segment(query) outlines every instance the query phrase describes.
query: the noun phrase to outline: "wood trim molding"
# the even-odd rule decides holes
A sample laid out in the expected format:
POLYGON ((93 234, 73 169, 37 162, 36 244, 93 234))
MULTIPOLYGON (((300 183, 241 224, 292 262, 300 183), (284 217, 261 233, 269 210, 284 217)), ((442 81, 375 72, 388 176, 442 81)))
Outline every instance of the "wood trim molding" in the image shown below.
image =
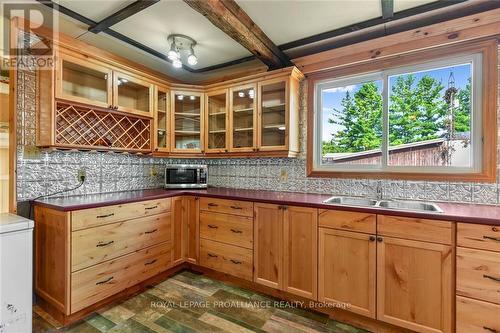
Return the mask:
POLYGON ((307 175, 312 177, 363 178, 401 179, 441 181, 463 181, 496 182, 497 176, 497 142, 498 138, 497 119, 498 57, 498 41, 495 37, 483 40, 475 41, 421 50, 402 56, 396 56, 373 60, 368 63, 358 64, 354 63, 344 67, 309 75, 307 79, 308 98, 307 107, 307 175), (455 174, 400 172, 356 172, 334 171, 319 171, 313 169, 314 137, 314 106, 315 86, 319 81, 370 72, 423 62, 433 59, 443 58, 449 55, 456 56, 462 54, 479 53, 483 53, 483 61, 482 76, 483 82, 482 94, 483 150, 482 171, 478 173, 459 173, 455 174))
POLYGON ((386 58, 440 46, 456 44, 462 42, 500 35, 500 9, 495 9, 476 14, 399 33, 374 39, 356 44, 293 59, 294 63, 304 74, 308 74, 350 66, 354 64, 360 64, 386 58))

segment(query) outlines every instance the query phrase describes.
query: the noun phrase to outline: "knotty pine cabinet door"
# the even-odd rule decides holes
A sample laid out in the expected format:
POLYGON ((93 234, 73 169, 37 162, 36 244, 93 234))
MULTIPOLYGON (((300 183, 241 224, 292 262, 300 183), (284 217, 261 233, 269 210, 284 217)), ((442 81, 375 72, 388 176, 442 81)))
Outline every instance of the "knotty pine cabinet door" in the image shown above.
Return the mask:
POLYGON ((328 303, 347 303, 351 305, 349 311, 372 318, 376 318, 376 237, 369 234, 325 228, 319 228, 318 283, 318 301, 328 303))
POLYGON ((172 233, 173 249, 172 253, 174 265, 187 261, 195 264, 198 262, 199 252, 199 197, 182 196, 184 197, 176 197, 172 198, 172 233))
POLYGON ((452 332, 452 306, 454 299, 454 291, 452 278, 453 252, 452 247, 448 245, 388 237, 377 237, 377 319, 399 326, 423 333, 452 332))
POLYGON ((173 197, 172 200, 172 243, 173 241, 172 260, 174 266, 181 263, 185 260, 186 256, 185 245, 185 240, 187 233, 187 227, 184 222, 185 211, 184 202, 184 197, 173 197))
POLYGON ((269 287, 278 289, 282 289, 283 285, 283 211, 279 205, 260 203, 254 203, 254 281, 269 287))
POLYGON ((193 197, 187 196, 184 201, 185 211, 185 216, 187 228, 185 243, 186 260, 194 264, 198 263, 199 257, 199 197, 193 197))
POLYGON ((283 206, 284 248, 284 275, 283 290, 288 292, 294 294, 311 299, 317 300, 317 262, 318 258, 317 254, 318 220, 318 213, 317 209, 291 206, 283 206))

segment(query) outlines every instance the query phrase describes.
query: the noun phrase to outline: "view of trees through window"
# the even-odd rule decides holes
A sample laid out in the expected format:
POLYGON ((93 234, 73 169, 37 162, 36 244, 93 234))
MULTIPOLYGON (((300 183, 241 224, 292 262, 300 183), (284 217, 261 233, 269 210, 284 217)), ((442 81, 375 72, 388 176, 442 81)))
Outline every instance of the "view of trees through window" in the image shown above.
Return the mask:
POLYGON ((472 63, 438 68, 416 72, 391 75, 386 79, 388 93, 383 93, 383 79, 357 83, 353 80, 353 84, 323 89, 321 93, 322 101, 322 164, 359 164, 378 165, 382 163, 382 153, 384 102, 384 96, 387 96, 388 159, 387 164, 391 166, 455 166, 466 167, 470 166, 471 116, 472 100, 471 89, 472 63))

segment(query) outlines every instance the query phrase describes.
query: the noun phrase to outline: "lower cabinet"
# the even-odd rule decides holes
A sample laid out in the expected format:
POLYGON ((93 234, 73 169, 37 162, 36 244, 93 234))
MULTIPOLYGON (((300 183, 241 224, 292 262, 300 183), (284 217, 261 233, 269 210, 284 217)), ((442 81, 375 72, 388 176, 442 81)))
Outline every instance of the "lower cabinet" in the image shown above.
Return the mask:
POLYGON ((304 297, 316 300, 317 294, 317 209, 259 203, 254 203, 255 214, 254 225, 254 281, 258 283, 304 297))
POLYGON ((376 236, 362 233, 324 228, 319 228, 319 254, 318 301, 328 303, 344 303, 349 305, 349 311, 372 318, 376 318, 376 245, 376 236))
POLYGON ((452 305, 454 297, 452 270, 454 264, 452 247, 448 245, 388 237, 377 237, 377 319, 419 332, 452 332, 452 305))
POLYGON ((198 263, 199 251, 199 197, 185 196, 172 198, 172 232, 173 248, 172 255, 174 264, 179 264, 185 261, 187 261, 195 264, 198 263))
POLYGON ((186 238, 185 236, 186 260, 189 262, 195 264, 199 262, 199 197, 193 197, 189 196, 185 198, 185 207, 186 211, 185 214, 187 229, 186 238))

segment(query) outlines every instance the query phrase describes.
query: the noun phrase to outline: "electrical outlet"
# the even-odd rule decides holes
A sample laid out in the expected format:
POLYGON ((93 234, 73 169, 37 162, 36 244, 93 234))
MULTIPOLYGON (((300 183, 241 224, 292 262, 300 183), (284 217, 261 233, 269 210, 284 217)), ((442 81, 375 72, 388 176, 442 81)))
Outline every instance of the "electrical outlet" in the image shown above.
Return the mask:
POLYGON ((150 168, 150 177, 156 177, 158 174, 158 168, 157 166, 153 166, 151 167, 150 168))
POLYGON ((287 170, 283 168, 281 169, 280 170, 280 181, 284 182, 288 180, 288 170, 287 170))
POLYGON ((86 172, 85 168, 80 168, 79 170, 78 168, 77 175, 77 179, 79 182, 83 182, 85 180, 86 176, 86 172))

